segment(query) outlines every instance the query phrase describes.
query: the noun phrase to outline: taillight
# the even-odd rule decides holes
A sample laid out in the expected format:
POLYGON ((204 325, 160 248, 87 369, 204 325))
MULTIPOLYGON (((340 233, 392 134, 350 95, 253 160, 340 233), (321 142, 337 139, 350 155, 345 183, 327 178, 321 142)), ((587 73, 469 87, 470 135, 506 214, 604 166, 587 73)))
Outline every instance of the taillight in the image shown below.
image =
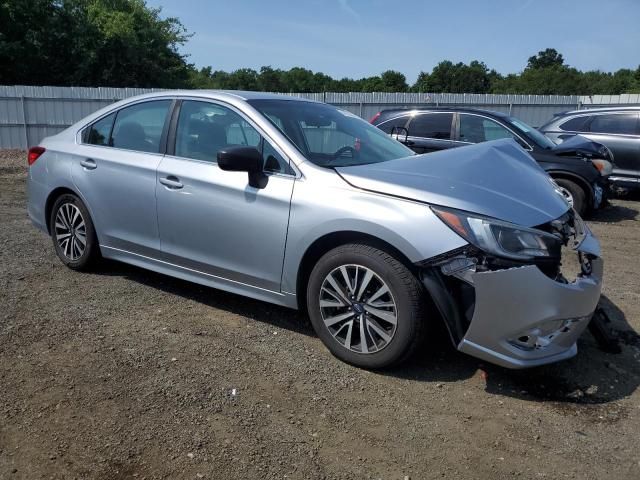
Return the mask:
POLYGON ((38 146, 34 146, 36 147, 31 147, 28 151, 28 165, 30 166, 45 152, 45 148, 38 146))
POLYGON ((371 125, 372 124, 381 116, 381 112, 377 112, 370 120, 371 125))

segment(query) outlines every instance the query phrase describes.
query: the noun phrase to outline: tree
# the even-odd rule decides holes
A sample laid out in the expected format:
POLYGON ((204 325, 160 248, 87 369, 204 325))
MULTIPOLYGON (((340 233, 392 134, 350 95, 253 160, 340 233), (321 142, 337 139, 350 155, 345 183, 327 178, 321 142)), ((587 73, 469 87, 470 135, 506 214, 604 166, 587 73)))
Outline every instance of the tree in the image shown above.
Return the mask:
POLYGON ((564 59, 562 54, 558 53, 556 49, 548 48, 543 51, 539 51, 537 55, 529 57, 528 62, 526 69, 539 69, 557 66, 564 66, 564 59))
POLYGON ((259 89, 263 91, 274 92, 286 92, 286 87, 282 80, 283 74, 282 70, 275 70, 269 66, 262 66, 258 78, 259 89))
POLYGON ((404 92, 408 90, 408 86, 407 84, 405 75, 399 72, 392 70, 387 70, 381 74, 380 81, 381 91, 388 92, 404 92))
POLYGON ((429 92, 430 84, 430 76, 428 72, 421 71, 418 76, 416 81, 412 87, 412 91, 417 92, 429 92))
POLYGON ((622 69, 615 72, 588 71, 582 72, 565 64, 564 58, 556 49, 548 48, 529 58, 526 67, 521 73, 502 76, 482 62, 474 60, 468 64, 446 60, 439 62, 430 72, 422 71, 410 90, 403 73, 389 69, 378 75, 356 79, 346 78, 334 79, 328 75, 300 67, 285 70, 264 66, 258 71, 247 67, 228 72, 208 66, 198 70, 187 62, 187 57, 179 51, 191 36, 177 18, 162 18, 160 9, 147 7, 145 0, 0 0, 0 84, 104 86, 173 88, 178 87, 252 90, 282 92, 398 92, 413 91, 435 93, 601 94, 640 93, 640 65, 636 70, 622 69))
POLYGON ((519 75, 512 74, 494 83, 493 89, 493 93, 541 94, 572 95, 580 94, 582 89, 582 77, 580 72, 573 68, 556 65, 548 67, 535 69, 527 69, 519 75))
POLYGON ((0 84, 31 84, 149 87, 176 87, 185 85, 189 77, 189 67, 178 49, 190 37, 177 18, 161 18, 159 9, 148 8, 143 0, 2 0, 0 4, 0 84))
POLYGON ((498 74, 493 70, 490 71, 485 63, 474 60, 468 65, 461 62, 455 64, 447 60, 439 63, 435 66, 430 75, 422 71, 412 89, 418 91, 437 93, 486 93, 490 91, 492 82, 498 74))

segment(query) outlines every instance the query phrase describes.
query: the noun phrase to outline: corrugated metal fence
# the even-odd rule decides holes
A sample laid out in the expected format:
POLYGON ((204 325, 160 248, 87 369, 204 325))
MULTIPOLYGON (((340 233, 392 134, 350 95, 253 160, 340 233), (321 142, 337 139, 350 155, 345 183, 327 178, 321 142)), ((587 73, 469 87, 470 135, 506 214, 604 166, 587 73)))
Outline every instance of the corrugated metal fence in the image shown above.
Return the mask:
MULTIPOLYGON (((134 88, 43 87, 34 86, 0 86, 0 148, 25 148, 36 144, 44 137, 55 134, 91 113, 115 101, 132 96, 158 90, 134 88)), ((385 93, 325 93, 293 94, 302 97, 327 102, 348 110, 366 119, 370 118, 378 111, 385 108, 439 106, 470 106, 509 113, 534 126, 539 126, 552 117, 554 113, 573 109, 622 104, 627 105, 640 105, 640 94, 577 96, 472 94, 385 93)))

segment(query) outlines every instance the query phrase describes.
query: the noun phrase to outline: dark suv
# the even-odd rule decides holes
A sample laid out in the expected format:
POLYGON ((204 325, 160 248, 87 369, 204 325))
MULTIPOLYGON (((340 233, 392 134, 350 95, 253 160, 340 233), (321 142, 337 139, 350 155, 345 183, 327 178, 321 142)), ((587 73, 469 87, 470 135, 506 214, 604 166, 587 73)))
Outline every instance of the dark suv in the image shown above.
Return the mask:
POLYGON ((613 170, 610 180, 614 186, 625 189, 635 189, 640 188, 640 107, 623 107, 621 108, 607 108, 571 111, 559 114, 552 120, 539 129, 543 133, 556 143, 560 144, 564 142, 578 134, 605 145, 611 150, 614 163, 613 170))
POLYGON ((517 119, 503 113, 469 108, 434 108, 413 110, 401 109, 385 110, 378 113, 371 119, 371 123, 397 139, 418 153, 424 153, 504 138, 512 138, 529 153, 538 163, 556 182, 567 199, 581 215, 603 206, 605 193, 608 188, 607 176, 611 173, 612 166, 608 159, 610 152, 602 145, 580 137, 560 146, 555 145, 551 140, 532 127, 517 119))

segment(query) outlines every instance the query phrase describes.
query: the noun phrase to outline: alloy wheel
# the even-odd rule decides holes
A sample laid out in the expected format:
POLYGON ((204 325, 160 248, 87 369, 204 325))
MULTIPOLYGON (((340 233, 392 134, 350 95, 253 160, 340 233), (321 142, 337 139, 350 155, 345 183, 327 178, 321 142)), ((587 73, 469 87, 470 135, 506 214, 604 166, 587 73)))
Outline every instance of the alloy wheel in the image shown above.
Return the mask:
POLYGON ((570 191, 566 188, 562 186, 558 186, 559 190, 561 194, 565 199, 569 205, 569 206, 573 208, 574 206, 574 201, 573 196, 570 191))
POLYGON ((372 269, 359 265, 350 264, 337 267, 326 276, 321 286, 319 301, 322 320, 334 339, 346 348, 357 353, 368 354, 380 351, 392 341, 397 329, 397 306, 389 287, 372 269))
POLYGON ((86 247, 86 225, 80 209, 72 203, 68 202, 59 206, 55 219, 54 233, 56 241, 61 251, 68 260, 76 261, 83 255, 86 247))

